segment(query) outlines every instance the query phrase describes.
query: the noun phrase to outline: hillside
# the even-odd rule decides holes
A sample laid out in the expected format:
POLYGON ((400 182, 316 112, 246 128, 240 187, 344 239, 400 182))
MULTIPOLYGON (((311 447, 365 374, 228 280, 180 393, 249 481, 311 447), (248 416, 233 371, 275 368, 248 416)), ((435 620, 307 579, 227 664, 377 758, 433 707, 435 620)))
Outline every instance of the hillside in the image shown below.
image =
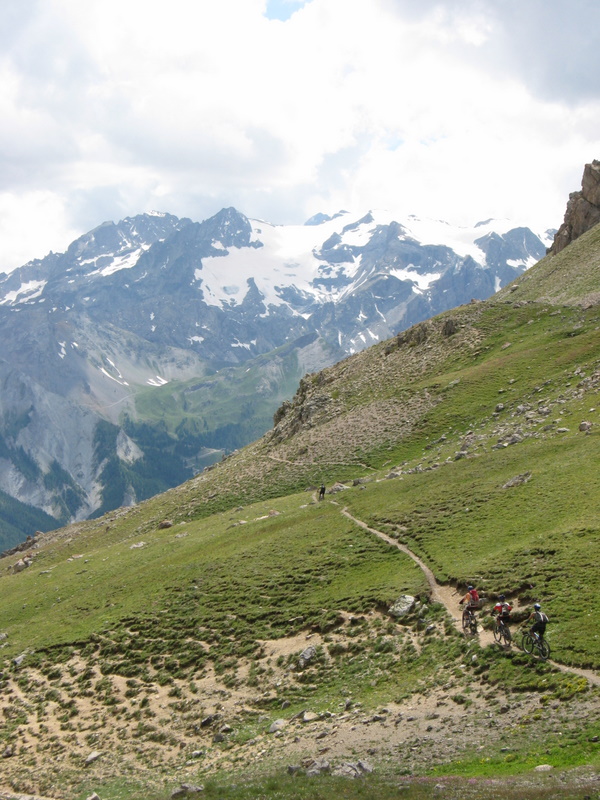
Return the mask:
POLYGON ((600 600, 597 462, 600 456, 600 308, 589 300, 600 285, 592 274, 600 259, 600 237, 595 227, 555 256, 547 258, 489 301, 470 303, 429 320, 302 380, 294 398, 279 407, 270 433, 184 484, 143 503, 42 535, 30 552, 32 565, 14 575, 18 554, 0 561, 3 601, 1 635, 4 778, 0 789, 50 797, 165 798, 182 784, 204 785, 207 797, 316 797, 315 791, 338 797, 425 797, 480 797, 578 797, 597 794, 599 758, 600 600), (545 663, 522 652, 516 630, 538 599, 550 618, 551 661, 545 663), (467 637, 457 628, 458 600, 470 581, 486 596, 478 637, 467 637), (500 592, 513 603, 515 643, 508 649, 492 643, 490 609, 500 592), (404 594, 417 599, 408 617, 396 618, 389 609, 404 594), (322 480, 329 487, 324 502, 315 493, 322 480), (433 584, 407 551, 432 571, 433 584))
POLYGON ((558 257, 550 255, 540 261, 532 273, 527 272, 496 294, 493 301, 506 301, 517 302, 526 301, 549 302, 555 305, 573 305, 592 306, 599 301, 598 288, 600 284, 600 263, 598 257, 598 251, 600 247, 600 226, 596 225, 571 243, 566 251, 561 251, 558 257))

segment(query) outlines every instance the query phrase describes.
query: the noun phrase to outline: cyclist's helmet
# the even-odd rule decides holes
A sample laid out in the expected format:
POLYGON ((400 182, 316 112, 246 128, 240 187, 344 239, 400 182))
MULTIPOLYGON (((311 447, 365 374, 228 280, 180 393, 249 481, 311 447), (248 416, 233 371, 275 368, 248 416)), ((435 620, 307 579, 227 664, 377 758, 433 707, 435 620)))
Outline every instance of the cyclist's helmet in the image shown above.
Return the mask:
POLYGON ((467 588, 468 592, 469 591, 473 590, 474 587, 471 585, 470 584, 467 588))
POLYGON ((533 607, 536 611, 540 610, 541 609, 541 605, 539 603, 535 603, 533 607))
POLYGON ((500 594, 498 598, 500 602, 505 600, 505 596, 506 595, 502 594, 501 595, 500 594))

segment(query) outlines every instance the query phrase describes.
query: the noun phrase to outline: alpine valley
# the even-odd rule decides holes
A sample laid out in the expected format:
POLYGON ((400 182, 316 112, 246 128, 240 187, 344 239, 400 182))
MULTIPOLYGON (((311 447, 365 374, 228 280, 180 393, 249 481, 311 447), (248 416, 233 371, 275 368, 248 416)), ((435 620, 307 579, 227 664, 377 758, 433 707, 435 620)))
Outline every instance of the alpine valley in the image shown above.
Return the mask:
POLYGON ((234 450, 255 440, 271 427, 274 410, 293 395, 303 374, 317 371, 442 311, 491 296, 543 256, 554 232, 536 232, 494 219, 461 229, 412 217, 399 223, 386 213, 317 215, 301 226, 279 226, 247 218, 231 207, 200 223, 161 213, 142 214, 116 223, 106 222, 73 242, 66 252, 31 261, 0 280, 1 393, 0 398, 0 548, 12 547, 38 529, 44 531, 135 503, 177 485, 234 450))

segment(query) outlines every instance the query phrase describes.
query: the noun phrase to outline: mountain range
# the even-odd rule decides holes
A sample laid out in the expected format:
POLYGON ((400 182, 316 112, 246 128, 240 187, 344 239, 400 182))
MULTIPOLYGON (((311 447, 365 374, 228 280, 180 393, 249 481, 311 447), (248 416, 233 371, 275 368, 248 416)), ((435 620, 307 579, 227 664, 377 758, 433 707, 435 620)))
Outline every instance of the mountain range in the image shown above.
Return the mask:
POLYGON ((32 533, 140 501, 182 481, 261 435, 271 425, 273 412, 292 395, 301 377, 334 363, 441 311, 494 294, 544 255, 553 235, 491 219, 466 229, 411 217, 399 223, 388 213, 317 215, 300 226, 281 226, 250 219, 231 207, 200 223, 161 213, 144 214, 100 226, 73 242, 65 252, 34 260, 0 279, 0 381, 0 542, 8 547, 32 533))

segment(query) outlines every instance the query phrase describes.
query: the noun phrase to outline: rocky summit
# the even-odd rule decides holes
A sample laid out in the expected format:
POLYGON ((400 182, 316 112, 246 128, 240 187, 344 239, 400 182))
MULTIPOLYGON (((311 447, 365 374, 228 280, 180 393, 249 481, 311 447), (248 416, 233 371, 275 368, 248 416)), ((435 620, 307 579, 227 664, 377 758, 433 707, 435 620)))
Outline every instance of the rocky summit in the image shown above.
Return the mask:
POLYGON ((582 187, 580 191, 571 193, 563 222, 555 236, 550 252, 555 254, 561 251, 582 234, 600 222, 600 161, 596 160, 585 165, 582 181, 582 187))

